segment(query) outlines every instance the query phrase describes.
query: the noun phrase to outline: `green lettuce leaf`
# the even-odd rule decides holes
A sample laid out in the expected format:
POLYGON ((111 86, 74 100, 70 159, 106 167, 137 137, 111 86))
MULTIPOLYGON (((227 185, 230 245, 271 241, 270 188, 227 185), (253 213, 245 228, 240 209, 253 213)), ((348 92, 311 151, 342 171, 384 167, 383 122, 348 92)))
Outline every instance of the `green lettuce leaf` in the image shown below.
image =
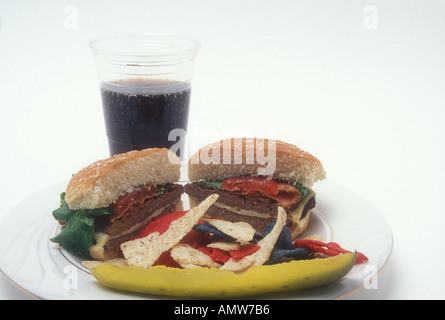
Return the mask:
POLYGON ((169 183, 162 185, 158 185, 157 188, 156 195, 161 194, 166 192, 174 185, 170 183, 169 183))
POLYGON ((221 185, 223 181, 223 180, 216 181, 204 180, 199 182, 202 184, 210 187, 214 187, 218 189, 221 189, 221 185))
POLYGON ((71 216, 71 215, 75 213, 75 210, 71 210, 68 205, 65 201, 65 192, 63 192, 60 196, 61 203, 59 208, 53 211, 53 217, 57 220, 61 222, 67 222, 71 216))
POLYGON ((87 212, 84 210, 77 210, 68 220, 64 229, 56 236, 50 239, 53 242, 57 243, 66 250, 71 253, 77 255, 87 258, 90 258, 89 249, 93 241, 94 225, 94 219, 88 216, 87 212))
POLYGON ((117 214, 110 208, 83 209, 75 210, 70 209, 65 200, 65 193, 60 194, 60 207, 53 211, 53 217, 60 222, 65 223, 65 226, 58 235, 50 239, 52 242, 57 243, 63 248, 72 254, 81 256, 86 258, 90 258, 89 249, 93 243, 94 225, 94 218, 100 216, 113 214, 117 214))
POLYGON ((308 193, 309 191, 309 188, 306 187, 300 183, 294 183, 291 185, 295 186, 298 190, 300 194, 302 200, 308 193))
MULTIPOLYGON (((208 180, 204 180, 199 182, 202 184, 210 187, 214 187, 221 190, 221 185, 223 181, 224 180, 212 181, 208 180)), ((302 183, 292 183, 292 185, 296 187, 298 190, 301 196, 301 198, 304 198, 308 193, 309 189, 301 184, 302 183)))

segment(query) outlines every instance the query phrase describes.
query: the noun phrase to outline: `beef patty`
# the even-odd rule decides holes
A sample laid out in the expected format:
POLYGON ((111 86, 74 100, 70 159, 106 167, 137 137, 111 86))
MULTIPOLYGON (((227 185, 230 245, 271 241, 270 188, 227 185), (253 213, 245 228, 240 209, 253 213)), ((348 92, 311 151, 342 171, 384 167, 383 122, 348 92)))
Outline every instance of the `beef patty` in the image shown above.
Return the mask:
POLYGON ((108 216, 97 217, 95 221, 95 231, 104 233, 109 236, 104 248, 108 259, 121 256, 120 245, 124 242, 131 240, 139 231, 143 227, 149 223, 155 217, 159 217, 172 212, 181 208, 178 203, 184 190, 183 185, 173 184, 168 190, 149 199, 138 205, 134 205, 128 209, 128 211, 123 218, 110 222, 108 216))
MULTIPOLYGON (((251 224, 257 231, 262 232, 265 226, 276 219, 278 211, 278 205, 277 201, 267 197, 249 196, 236 194, 197 182, 193 182, 185 185, 185 191, 191 198, 192 202, 199 202, 203 200, 211 194, 218 194, 220 198, 208 210, 206 215, 235 222, 242 221, 251 224)), ((306 203, 301 214, 300 219, 305 218, 308 212, 315 207, 315 198, 313 195, 306 203)), ((285 210, 288 214, 294 211, 300 205, 297 203, 285 210)))

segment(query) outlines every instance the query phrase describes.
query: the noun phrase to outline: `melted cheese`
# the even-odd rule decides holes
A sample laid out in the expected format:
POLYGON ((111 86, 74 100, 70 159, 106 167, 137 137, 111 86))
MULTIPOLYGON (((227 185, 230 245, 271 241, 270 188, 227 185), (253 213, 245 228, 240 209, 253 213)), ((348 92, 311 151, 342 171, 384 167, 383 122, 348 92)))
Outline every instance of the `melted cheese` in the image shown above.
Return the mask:
POLYGON ((255 211, 240 209, 236 207, 231 207, 221 203, 217 202, 213 204, 213 205, 222 209, 225 209, 234 212, 238 214, 242 214, 243 215, 256 217, 263 218, 269 218, 272 217, 268 214, 260 213, 255 211))
MULTIPOLYGON (((298 223, 303 213, 304 208, 306 204, 310 199, 316 195, 314 191, 310 189, 305 197, 299 201, 298 205, 295 210, 288 214, 288 219, 296 223, 298 223)), ((213 204, 213 205, 219 208, 224 209, 240 214, 253 217, 265 218, 266 219, 272 217, 268 214, 261 213, 254 211, 250 210, 246 210, 235 207, 228 206, 221 203, 217 202, 213 204)))
POLYGON ((109 239, 110 238, 107 234, 99 232, 95 232, 93 236, 96 242, 96 244, 90 247, 90 254, 93 258, 101 260, 105 259, 104 254, 104 247, 106 243, 109 239))
POLYGON ((316 195, 316 193, 312 190, 310 188, 306 196, 302 199, 300 201, 298 205, 295 210, 288 214, 288 219, 295 223, 298 223, 303 213, 304 208, 306 204, 310 199, 316 195))

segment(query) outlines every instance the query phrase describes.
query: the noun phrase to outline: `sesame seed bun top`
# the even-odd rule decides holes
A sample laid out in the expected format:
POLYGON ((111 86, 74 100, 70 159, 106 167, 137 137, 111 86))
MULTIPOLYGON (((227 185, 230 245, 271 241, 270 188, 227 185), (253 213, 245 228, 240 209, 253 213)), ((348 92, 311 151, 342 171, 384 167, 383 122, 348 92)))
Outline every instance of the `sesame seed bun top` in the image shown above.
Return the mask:
POLYGON ((222 180, 230 177, 248 175, 263 175, 272 177, 273 179, 286 181, 292 183, 298 182, 307 187, 311 187, 317 180, 322 180, 326 177, 326 173, 321 163, 316 157, 294 145, 277 140, 270 139, 248 138, 229 138, 212 143, 200 149, 189 159, 188 166, 188 176, 190 181, 203 180, 222 180))
POLYGON ((139 151, 132 151, 101 160, 95 162, 81 170, 71 178, 66 190, 65 200, 71 209, 90 209, 104 207, 108 206, 122 196, 139 186, 149 183, 156 185, 174 182, 178 181, 180 176, 180 165, 179 158, 172 152, 168 149, 151 148, 139 151))

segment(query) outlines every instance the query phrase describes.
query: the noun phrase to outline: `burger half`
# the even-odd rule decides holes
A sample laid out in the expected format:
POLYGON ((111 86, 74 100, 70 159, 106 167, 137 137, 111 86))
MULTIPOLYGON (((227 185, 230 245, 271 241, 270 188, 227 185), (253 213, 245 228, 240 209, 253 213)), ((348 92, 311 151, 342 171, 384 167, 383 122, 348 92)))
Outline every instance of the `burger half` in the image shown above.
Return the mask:
POLYGON ((213 143, 202 148, 191 157, 188 164, 188 174, 190 182, 185 187, 185 193, 189 195, 190 206, 194 206, 213 193, 219 194, 219 198, 207 211, 206 215, 234 222, 246 222, 250 224, 259 232, 263 232, 265 226, 276 219, 279 206, 284 208, 287 214, 287 220, 286 224, 293 238, 302 233, 308 225, 310 220, 310 210, 315 207, 315 193, 311 188, 316 181, 324 179, 326 175, 325 171, 321 163, 317 158, 293 145, 278 140, 251 138, 232 138, 213 143))
POLYGON ((133 237, 155 217, 161 216, 182 209, 181 196, 183 192, 183 186, 176 183, 180 177, 180 162, 176 155, 168 149, 159 149, 153 148, 116 155, 110 158, 98 161, 81 170, 72 177, 66 189, 66 193, 61 193, 61 206, 52 213, 62 226, 62 231, 51 240, 73 254, 100 260, 106 260, 122 256, 120 245, 133 237))

